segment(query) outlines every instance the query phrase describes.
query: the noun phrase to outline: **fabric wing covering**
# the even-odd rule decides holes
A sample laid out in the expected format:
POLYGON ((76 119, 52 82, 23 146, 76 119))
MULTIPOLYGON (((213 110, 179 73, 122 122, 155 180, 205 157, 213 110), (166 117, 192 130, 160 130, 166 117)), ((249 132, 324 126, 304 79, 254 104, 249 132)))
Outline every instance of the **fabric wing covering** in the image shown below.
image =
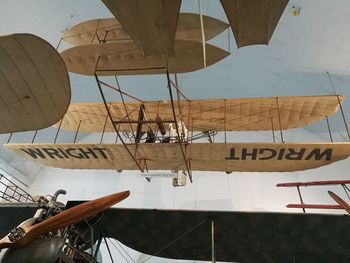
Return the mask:
MULTIPOLYGON (((190 100, 190 102, 183 100, 174 103, 177 120, 182 119, 185 124, 187 129, 194 131, 208 131, 213 130, 226 131, 283 130, 301 127, 310 123, 321 120, 337 112, 339 105, 344 99, 342 96, 299 96, 295 97, 251 98, 235 99, 190 100)), ((115 131, 107 115, 106 109, 103 103, 72 103, 61 124, 61 128, 75 132, 79 124, 79 131, 84 132, 113 132, 115 131)), ((125 104, 127 111, 126 112, 122 102, 112 102, 108 104, 112 116, 114 121, 132 120, 137 121, 141 105, 143 105, 146 118, 153 121, 160 118, 164 123, 164 128, 169 129, 168 121, 173 120, 173 114, 170 101, 161 101, 129 102, 125 104)), ((127 124, 117 124, 120 131, 136 131, 136 124, 127 124)), ((142 125, 144 133, 150 126, 153 130, 157 130, 157 124, 142 125)))
POLYGON ((235 37, 238 48, 249 45, 260 44, 268 44, 283 12, 288 3, 288 0, 220 0, 231 26, 231 28, 235 37))
MULTIPOLYGON (((64 33, 63 39, 67 42, 75 46, 80 45, 94 44, 103 43, 123 41, 132 39, 124 27, 114 18, 107 18, 105 19, 96 19, 83 22, 74 26, 64 33)), ((189 40, 201 42, 202 40, 200 18, 198 14, 186 13, 180 13, 179 16, 176 31, 175 39, 180 40, 189 40)), ((204 34, 207 41, 218 35, 228 28, 228 24, 220 20, 207 16, 203 16, 204 34)))
MULTIPOLYGON (((196 41, 182 40, 176 40, 173 54, 168 55, 166 54, 159 54, 144 56, 133 41, 126 41, 114 43, 84 45, 71 48, 64 51, 61 54, 67 66, 68 71, 85 75, 92 75, 96 74, 102 76, 127 75, 156 74, 165 74, 167 68, 169 73, 182 73, 195 71, 204 68, 204 64, 202 44, 196 41)), ((206 67, 214 64, 229 55, 229 52, 212 45, 206 43, 206 67)))
MULTIPOLYGON (((234 171, 245 172, 287 172, 311 169, 330 164, 337 161, 345 159, 350 155, 350 143, 346 142, 338 143, 328 143, 321 142, 317 143, 195 143, 184 145, 186 152, 186 159, 192 171, 221 171, 230 172, 234 171)), ((138 170, 138 167, 126 149, 122 144, 6 144, 5 147, 21 157, 46 165, 60 168, 75 169, 102 169, 125 170, 138 170)), ((149 170, 186 170, 186 166, 181 153, 180 145, 176 143, 145 143, 137 145, 133 144, 127 145, 142 168, 149 170)))
POLYGON ((70 102, 71 95, 70 84, 67 70, 64 62, 57 51, 46 41, 36 36, 28 34, 14 34, 0 37, 0 92, 1 96, 0 105, 0 133, 18 132, 42 129, 51 126, 63 117, 67 110, 70 102))
POLYGON ((143 55, 160 54, 169 54, 172 52, 174 45, 175 33, 181 4, 181 0, 129 0, 121 0, 117 1, 113 0, 102 0, 102 1, 119 22, 123 25, 126 30, 141 50, 143 55))

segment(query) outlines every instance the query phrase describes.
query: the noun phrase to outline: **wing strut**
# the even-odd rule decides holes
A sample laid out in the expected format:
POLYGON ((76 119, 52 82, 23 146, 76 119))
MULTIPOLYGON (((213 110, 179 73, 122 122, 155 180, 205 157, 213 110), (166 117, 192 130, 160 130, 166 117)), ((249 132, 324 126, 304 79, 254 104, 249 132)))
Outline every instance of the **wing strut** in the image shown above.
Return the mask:
POLYGON ((301 208, 305 214, 305 208, 312 209, 345 209, 350 215, 350 205, 341 198, 332 192, 328 191, 329 195, 338 203, 338 205, 334 205, 312 204, 305 204, 302 198, 301 194, 300 187, 316 186, 337 185, 341 185, 344 190, 346 195, 350 200, 350 196, 349 194, 350 190, 347 184, 350 184, 350 180, 329 180, 325 181, 320 181, 302 182, 298 182, 280 183, 275 186, 280 187, 296 187, 297 189, 300 201, 300 204, 288 204, 286 208, 301 208))
MULTIPOLYGON (((177 135, 179 143, 181 150, 182 155, 185 163, 189 178, 191 183, 193 182, 192 178, 192 174, 190 168, 189 170, 189 165, 187 161, 186 154, 186 152, 182 143, 180 139, 181 138, 180 136, 178 124, 176 117, 176 113, 175 110, 173 97, 172 93, 171 82, 168 70, 167 71, 166 70, 169 93, 171 102, 172 109, 175 125, 177 135)), ((185 147, 186 149, 186 146, 187 142, 186 142, 185 147)))
POLYGON ((134 156, 125 143, 122 137, 119 132, 119 131, 116 127, 114 121, 113 123, 113 118, 110 111, 103 92, 98 76, 94 73, 95 78, 104 104, 114 129, 116 132, 118 137, 129 154, 135 162, 140 171, 142 172, 144 171, 141 167, 139 163, 134 156))

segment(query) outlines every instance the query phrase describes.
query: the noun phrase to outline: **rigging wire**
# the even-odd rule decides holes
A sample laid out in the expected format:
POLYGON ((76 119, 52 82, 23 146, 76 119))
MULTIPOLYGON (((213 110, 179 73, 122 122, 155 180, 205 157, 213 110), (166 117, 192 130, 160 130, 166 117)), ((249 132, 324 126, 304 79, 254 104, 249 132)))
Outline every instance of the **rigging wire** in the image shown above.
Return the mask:
POLYGON ((147 261, 153 257, 157 255, 167 248, 169 247, 177 241, 181 239, 194 230, 207 221, 205 220, 202 221, 196 225, 192 227, 184 233, 166 245, 162 248, 157 251, 152 255, 147 258, 143 263, 147 261))
POLYGON ((134 263, 137 263, 135 261, 123 247, 118 241, 119 240, 114 239, 110 239, 111 243, 113 244, 112 240, 113 241, 117 242, 116 243, 126 254, 134 263))
POLYGON ((349 139, 350 139, 350 135, 349 130, 345 116, 342 105, 341 106, 341 102, 339 97, 340 96, 336 94, 335 87, 332 80, 329 72, 328 71, 326 72, 332 88, 334 93, 334 96, 336 96, 338 100, 338 102, 342 115, 344 123, 347 133, 349 139))
POLYGON ((205 34, 204 29, 203 18, 202 9, 201 0, 198 0, 198 7, 200 16, 201 34, 202 40, 203 58, 203 65, 205 69, 207 66, 206 48, 205 34))
MULTIPOLYGON (((115 247, 117 246, 112 242, 111 241, 112 246, 118 251, 120 255, 124 258, 125 262, 129 263, 129 262, 125 256, 124 257, 123 253, 121 253, 121 251, 117 248, 119 247, 115 247)), ((107 239, 110 240, 110 238, 107 239)))
POLYGON ((232 230, 228 227, 225 225, 223 225, 224 228, 235 237, 239 239, 249 247, 253 249, 255 251, 262 255, 264 258, 268 260, 268 262, 276 262, 272 257, 267 254, 266 254, 262 251, 257 248, 244 238, 239 235, 239 234, 232 230))

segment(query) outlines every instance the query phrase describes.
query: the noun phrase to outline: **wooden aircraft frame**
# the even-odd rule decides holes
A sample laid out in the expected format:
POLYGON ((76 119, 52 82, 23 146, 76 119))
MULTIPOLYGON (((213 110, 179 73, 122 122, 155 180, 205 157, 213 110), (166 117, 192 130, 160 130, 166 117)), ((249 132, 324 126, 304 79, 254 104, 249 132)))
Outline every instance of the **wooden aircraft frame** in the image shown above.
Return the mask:
MULTIPOLYGON (((95 74, 95 78, 107 113, 101 138, 100 144, 78 144, 74 146, 67 144, 60 144, 50 150, 50 145, 7 145, 6 147, 25 157, 30 157, 44 164, 64 168, 73 168, 131 170, 137 169, 142 172, 152 170, 162 170, 185 171, 192 183, 192 170, 205 171, 225 171, 229 173, 234 171, 269 172, 281 172, 310 169, 329 164, 335 161, 345 159, 350 153, 350 143, 284 143, 282 126, 280 126, 280 136, 282 143, 276 143, 274 131, 272 126, 273 143, 227 143, 225 129, 225 143, 215 144, 209 144, 212 151, 208 153, 208 146, 205 151, 212 157, 206 158, 196 158, 203 153, 203 147, 208 144, 192 143, 181 132, 181 122, 187 122, 181 118, 181 114, 176 113, 175 104, 182 98, 189 101, 179 89, 176 74, 173 81, 165 68, 172 115, 166 122, 174 125, 175 136, 172 144, 151 143, 142 144, 142 126, 152 124, 158 124, 159 120, 153 119, 147 120, 142 103, 131 111, 138 111, 136 120, 130 117, 131 112, 125 107, 125 115, 121 120, 114 118, 104 93, 103 86, 110 88, 120 93, 121 100, 125 106, 124 96, 128 96, 140 102, 142 101, 122 91, 116 76, 117 88, 104 82, 95 74), (108 119, 122 144, 102 144, 106 124, 108 119), (130 144, 123 137, 119 125, 126 124, 136 124, 136 129, 131 128, 133 139, 130 144), (86 153, 94 148, 106 148, 110 158, 105 158, 102 153, 105 149, 101 149, 102 162, 94 165, 95 153, 86 153), (94 158, 84 158, 92 160, 84 160, 72 152, 75 148, 94 158), (263 164, 255 162, 253 166, 245 161, 252 153, 255 157, 250 157, 253 160, 262 160, 263 164), (163 168, 156 164, 163 158, 159 153, 163 151, 167 152, 163 159, 164 163, 163 168), (63 166, 57 163, 56 156, 65 162, 63 166), (277 165, 272 159, 278 157, 281 162, 277 165), (176 92, 177 100, 173 97, 173 88, 176 92), (244 162, 238 166, 238 162, 233 160, 243 160, 244 162), (268 168, 265 168, 265 160, 269 160, 268 168), (263 155, 257 157, 254 154, 259 152, 263 155), (152 151, 158 154, 146 155, 152 151), (238 158, 237 154, 242 154, 242 158, 238 158), (200 165, 205 160, 206 165, 200 165), (299 165, 292 164, 297 161, 299 165), (77 160, 80 164, 74 164, 77 160), (125 163, 120 166, 120 162, 125 163), (271 153, 266 155, 267 151, 271 153)), ((335 99, 340 105, 342 97, 336 95, 335 99)), ((81 122, 79 122, 74 141, 75 143, 81 122)), ((57 134, 60 130, 63 118, 59 124, 57 134)), ((181 112, 181 106, 176 109, 181 112)), ((211 141, 210 133, 207 138, 211 141)))
MULTIPOLYGON (((181 95, 186 99, 187 99, 181 92, 177 84, 177 79, 175 76, 175 84, 171 79, 169 74, 166 68, 164 68, 167 78, 167 86, 171 102, 172 110, 173 114, 173 118, 172 123, 173 121, 176 131, 176 135, 179 148, 180 148, 184 164, 185 164, 187 175, 192 183, 192 174, 189 163, 187 160, 185 147, 181 138, 180 130, 179 125, 175 111, 173 93, 171 88, 175 88, 179 99, 181 95)), ((141 166, 139 161, 136 158, 138 147, 139 140, 136 137, 135 141, 136 146, 134 152, 131 151, 129 147, 125 142, 122 137, 118 128, 118 122, 114 121, 108 104, 102 88, 102 83, 99 79, 97 74, 95 72, 95 77, 101 96, 110 120, 117 135, 117 136, 122 143, 129 154, 130 155, 141 172, 142 172, 146 169, 141 166)), ((140 109, 140 113, 138 123, 138 131, 140 131, 143 123, 144 122, 143 118, 142 109, 140 109)), ((124 104, 123 92, 119 86, 116 90, 119 92, 124 104)), ((126 112, 127 119, 130 113, 126 112)))
POLYGON ((328 185, 335 186, 341 186, 343 189, 348 199, 350 200, 350 189, 348 185, 350 184, 350 180, 329 180, 325 181, 318 181, 298 182, 280 183, 275 186, 280 187, 296 187, 298 195, 300 202, 299 204, 289 204, 285 207, 290 208, 298 208, 302 209, 303 213, 306 213, 306 209, 343 209, 349 212, 349 205, 341 198, 337 195, 330 191, 328 191, 329 195, 338 203, 337 205, 331 204, 333 205, 325 204, 309 204, 304 202, 300 188, 303 187, 308 188, 306 187, 328 186, 328 185))

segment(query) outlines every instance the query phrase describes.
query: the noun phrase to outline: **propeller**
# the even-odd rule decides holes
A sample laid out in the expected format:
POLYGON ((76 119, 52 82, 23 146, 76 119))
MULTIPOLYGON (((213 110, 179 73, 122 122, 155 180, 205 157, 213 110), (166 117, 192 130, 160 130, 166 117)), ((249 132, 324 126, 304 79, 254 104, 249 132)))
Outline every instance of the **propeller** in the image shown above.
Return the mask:
POLYGON ((125 199, 130 195, 130 191, 123 191, 125 192, 116 193, 83 203, 63 211, 60 213, 44 221, 34 225, 27 226, 23 226, 19 225, 17 228, 13 229, 10 233, 0 240, 0 249, 7 248, 19 248, 25 246, 37 237, 44 234, 58 229, 63 228, 99 213, 117 203, 125 199))
POLYGON ((328 193, 332 198, 335 202, 336 202, 345 210, 350 214, 350 206, 347 202, 337 195, 331 191, 328 191, 328 193))

